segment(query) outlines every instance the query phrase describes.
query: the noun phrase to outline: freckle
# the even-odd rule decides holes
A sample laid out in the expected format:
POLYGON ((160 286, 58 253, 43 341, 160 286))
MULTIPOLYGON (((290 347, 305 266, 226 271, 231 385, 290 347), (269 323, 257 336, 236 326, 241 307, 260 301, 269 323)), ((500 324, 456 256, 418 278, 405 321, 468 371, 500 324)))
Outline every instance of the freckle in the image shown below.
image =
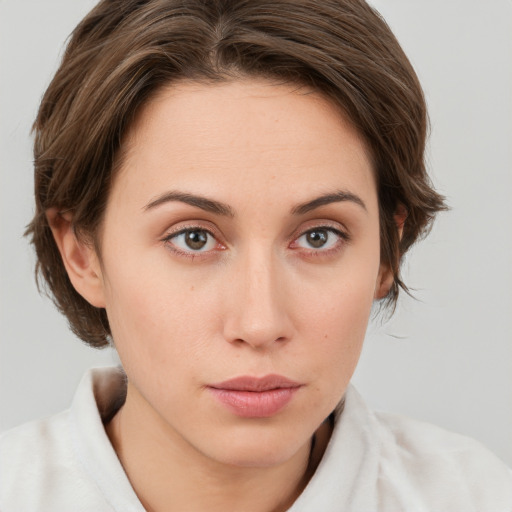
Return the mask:
POLYGON ((190 291, 194 291, 195 287, 193 285, 190 287, 190 291))
POLYGON ((328 336, 326 333, 324 336, 324 339, 327 339, 328 337, 328 336))

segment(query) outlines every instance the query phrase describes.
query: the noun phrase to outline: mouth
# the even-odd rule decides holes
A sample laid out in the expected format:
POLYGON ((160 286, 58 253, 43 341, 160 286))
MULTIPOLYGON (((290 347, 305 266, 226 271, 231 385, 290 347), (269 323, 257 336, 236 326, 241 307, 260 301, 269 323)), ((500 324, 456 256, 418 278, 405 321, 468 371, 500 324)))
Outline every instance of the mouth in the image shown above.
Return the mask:
POLYGON ((273 416, 285 408, 293 398, 295 394, 303 385, 280 375, 269 375, 260 378, 247 376, 239 377, 207 386, 207 388, 217 400, 231 412, 241 417, 248 418, 264 418, 273 416))

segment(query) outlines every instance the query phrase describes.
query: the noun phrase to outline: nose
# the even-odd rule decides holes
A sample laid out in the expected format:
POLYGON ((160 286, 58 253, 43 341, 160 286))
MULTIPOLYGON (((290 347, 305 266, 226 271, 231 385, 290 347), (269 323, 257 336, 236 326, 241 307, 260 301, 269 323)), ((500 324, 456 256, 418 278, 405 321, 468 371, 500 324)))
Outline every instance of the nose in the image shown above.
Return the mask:
POLYGON ((229 295, 225 316, 224 327, 224 336, 227 341, 237 344, 246 345, 258 350, 268 349, 278 343, 284 343, 291 338, 292 326, 288 312, 287 293, 282 270, 279 261, 267 250, 250 250, 246 256, 241 256, 237 262, 233 264, 232 273, 230 277, 231 283, 227 288, 229 295))

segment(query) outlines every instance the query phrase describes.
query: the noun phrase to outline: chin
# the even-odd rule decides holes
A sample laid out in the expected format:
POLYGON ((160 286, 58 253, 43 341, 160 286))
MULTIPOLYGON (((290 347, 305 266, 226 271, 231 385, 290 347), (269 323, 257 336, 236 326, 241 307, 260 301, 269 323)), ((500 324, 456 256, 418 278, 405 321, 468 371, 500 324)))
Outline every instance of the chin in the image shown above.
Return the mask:
POLYGON ((288 431, 274 432, 269 432, 268 428, 262 427, 261 432, 254 428, 249 432, 226 433, 226 441, 216 444, 214 451, 210 445, 210 456, 219 462, 227 465, 247 468, 251 467, 258 468, 278 466, 293 458, 299 451, 303 449, 309 452, 309 448, 311 436, 306 434, 299 436, 288 431))
POLYGON ((288 453, 277 452, 274 450, 265 450, 258 446, 241 453, 240 450, 234 450, 230 453, 223 453, 217 461, 225 465, 243 468, 271 468, 285 463, 292 458, 295 453, 294 452, 288 453))

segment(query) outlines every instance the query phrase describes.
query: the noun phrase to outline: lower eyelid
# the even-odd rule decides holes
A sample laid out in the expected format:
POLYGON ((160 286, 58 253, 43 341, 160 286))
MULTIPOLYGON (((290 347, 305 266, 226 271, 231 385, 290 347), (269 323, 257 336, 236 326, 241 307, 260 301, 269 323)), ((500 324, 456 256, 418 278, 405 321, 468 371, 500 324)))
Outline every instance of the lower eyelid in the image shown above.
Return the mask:
POLYGON ((225 249, 225 244, 219 241, 219 237, 210 230, 202 226, 196 225, 197 226, 191 225, 190 226, 180 227, 175 231, 169 233, 160 240, 167 248, 170 251, 179 257, 182 257, 194 260, 195 259, 202 259, 210 257, 214 254, 225 249), (174 239, 191 231, 201 231, 207 234, 212 239, 206 243, 214 245, 210 248, 205 250, 195 250, 191 248, 183 247, 175 243, 174 239))
POLYGON ((350 242, 350 235, 346 232, 336 227, 325 225, 319 225, 306 230, 294 239, 290 247, 294 250, 300 251, 304 256, 311 257, 328 257, 329 255, 333 255, 343 249, 346 244, 350 242), (297 241, 302 237, 315 230, 324 230, 336 236, 337 240, 328 248, 321 248, 305 247, 301 245, 298 245, 297 241))

